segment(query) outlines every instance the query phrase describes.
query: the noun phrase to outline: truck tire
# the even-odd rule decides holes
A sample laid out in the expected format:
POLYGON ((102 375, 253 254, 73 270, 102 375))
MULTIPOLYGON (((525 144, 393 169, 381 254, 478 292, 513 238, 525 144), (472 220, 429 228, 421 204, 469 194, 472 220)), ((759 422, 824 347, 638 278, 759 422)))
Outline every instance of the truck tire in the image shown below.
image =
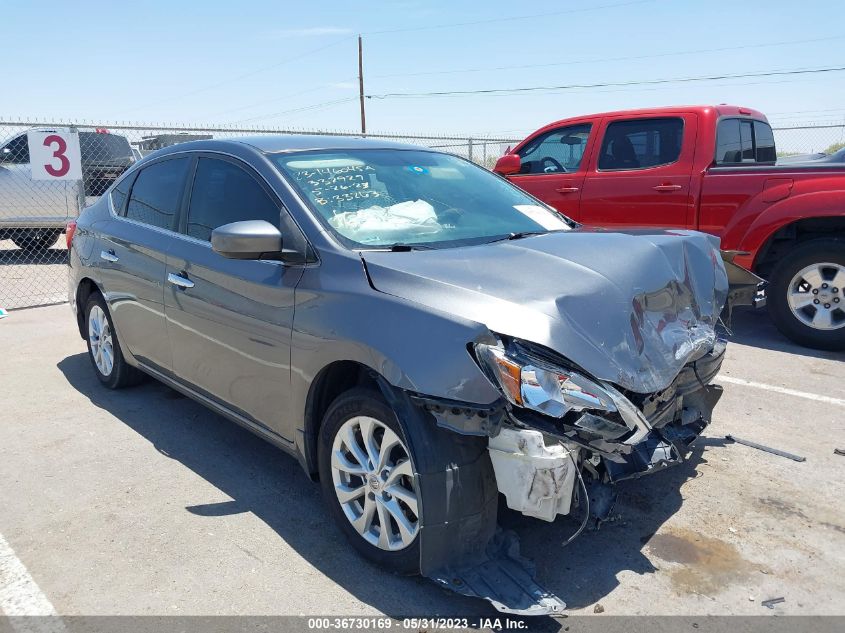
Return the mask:
POLYGON ((804 346, 826 350, 845 350, 845 240, 833 239, 817 239, 798 244, 781 259, 771 273, 767 304, 773 321, 780 331, 792 340, 804 346))
POLYGON ((40 253, 50 248, 55 244, 62 232, 60 229, 27 229, 16 232, 11 239, 20 249, 30 253, 40 253))

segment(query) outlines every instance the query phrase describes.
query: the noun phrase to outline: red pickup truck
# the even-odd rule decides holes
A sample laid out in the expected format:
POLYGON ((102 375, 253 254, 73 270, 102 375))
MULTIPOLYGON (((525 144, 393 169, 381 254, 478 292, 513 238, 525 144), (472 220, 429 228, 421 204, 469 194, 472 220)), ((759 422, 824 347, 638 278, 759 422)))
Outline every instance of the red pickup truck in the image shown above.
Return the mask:
POLYGON ((832 163, 778 164, 773 132, 764 115, 750 108, 721 105, 645 109, 590 115, 558 121, 537 130, 497 162, 495 171, 567 216, 585 224, 607 227, 673 227, 699 230, 718 235, 724 251, 738 251, 734 261, 769 281, 767 304, 775 324, 785 335, 804 345, 826 349, 845 349, 845 166, 832 163))

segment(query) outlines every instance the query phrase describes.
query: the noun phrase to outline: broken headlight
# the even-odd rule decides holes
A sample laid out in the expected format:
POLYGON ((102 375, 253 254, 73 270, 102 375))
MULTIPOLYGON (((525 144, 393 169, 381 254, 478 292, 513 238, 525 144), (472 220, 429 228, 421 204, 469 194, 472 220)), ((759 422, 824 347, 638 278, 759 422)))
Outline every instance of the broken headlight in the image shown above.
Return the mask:
POLYGON ((559 419, 571 411, 578 412, 586 410, 608 412, 616 412, 617 408, 612 395, 599 384, 577 372, 538 360, 510 354, 500 345, 476 344, 475 349, 476 357, 487 375, 492 378, 512 404, 539 412, 559 419))

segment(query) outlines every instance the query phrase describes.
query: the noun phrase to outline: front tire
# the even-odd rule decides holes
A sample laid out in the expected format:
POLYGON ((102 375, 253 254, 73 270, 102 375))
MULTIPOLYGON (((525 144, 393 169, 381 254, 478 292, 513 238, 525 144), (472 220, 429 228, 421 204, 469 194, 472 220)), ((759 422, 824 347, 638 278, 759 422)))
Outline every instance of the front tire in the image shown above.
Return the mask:
POLYGON ((143 380, 144 374, 138 369, 128 365, 123 355, 117 335, 113 328, 110 313, 103 297, 98 291, 89 296, 85 309, 86 338, 88 349, 88 354, 98 379, 102 384, 111 389, 116 389, 137 384, 143 380))
POLYGON ((364 557, 380 566, 401 574, 417 574, 420 570, 419 536, 420 514, 413 459, 402 429, 393 411, 378 392, 370 389, 355 388, 339 396, 328 409, 320 429, 318 463, 321 485, 332 516, 353 547, 364 557))
POLYGON ((845 241, 834 239, 817 239, 800 244, 787 253, 776 265, 770 277, 768 306, 771 317, 778 329, 789 338, 802 345, 823 350, 845 350, 845 241))

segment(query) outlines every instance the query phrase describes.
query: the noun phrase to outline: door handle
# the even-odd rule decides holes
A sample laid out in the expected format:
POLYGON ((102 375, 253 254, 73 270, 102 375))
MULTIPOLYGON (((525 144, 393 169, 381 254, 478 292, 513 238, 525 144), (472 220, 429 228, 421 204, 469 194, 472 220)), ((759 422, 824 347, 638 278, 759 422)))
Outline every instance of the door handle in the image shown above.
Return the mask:
POLYGON ((566 187, 561 187, 554 190, 557 192, 563 194, 573 193, 577 193, 579 191, 579 187, 571 186, 564 186, 566 187))
POLYGON ((103 260, 113 263, 118 261, 119 257, 115 254, 113 250, 102 250, 99 257, 103 260))
POLYGON ((176 286, 184 289, 193 288, 195 284, 190 280, 185 277, 173 273, 169 273, 167 279, 171 283, 176 286))
POLYGON ((659 185, 653 187, 654 190, 660 192, 670 192, 680 190, 683 186, 672 184, 667 183, 659 185))

